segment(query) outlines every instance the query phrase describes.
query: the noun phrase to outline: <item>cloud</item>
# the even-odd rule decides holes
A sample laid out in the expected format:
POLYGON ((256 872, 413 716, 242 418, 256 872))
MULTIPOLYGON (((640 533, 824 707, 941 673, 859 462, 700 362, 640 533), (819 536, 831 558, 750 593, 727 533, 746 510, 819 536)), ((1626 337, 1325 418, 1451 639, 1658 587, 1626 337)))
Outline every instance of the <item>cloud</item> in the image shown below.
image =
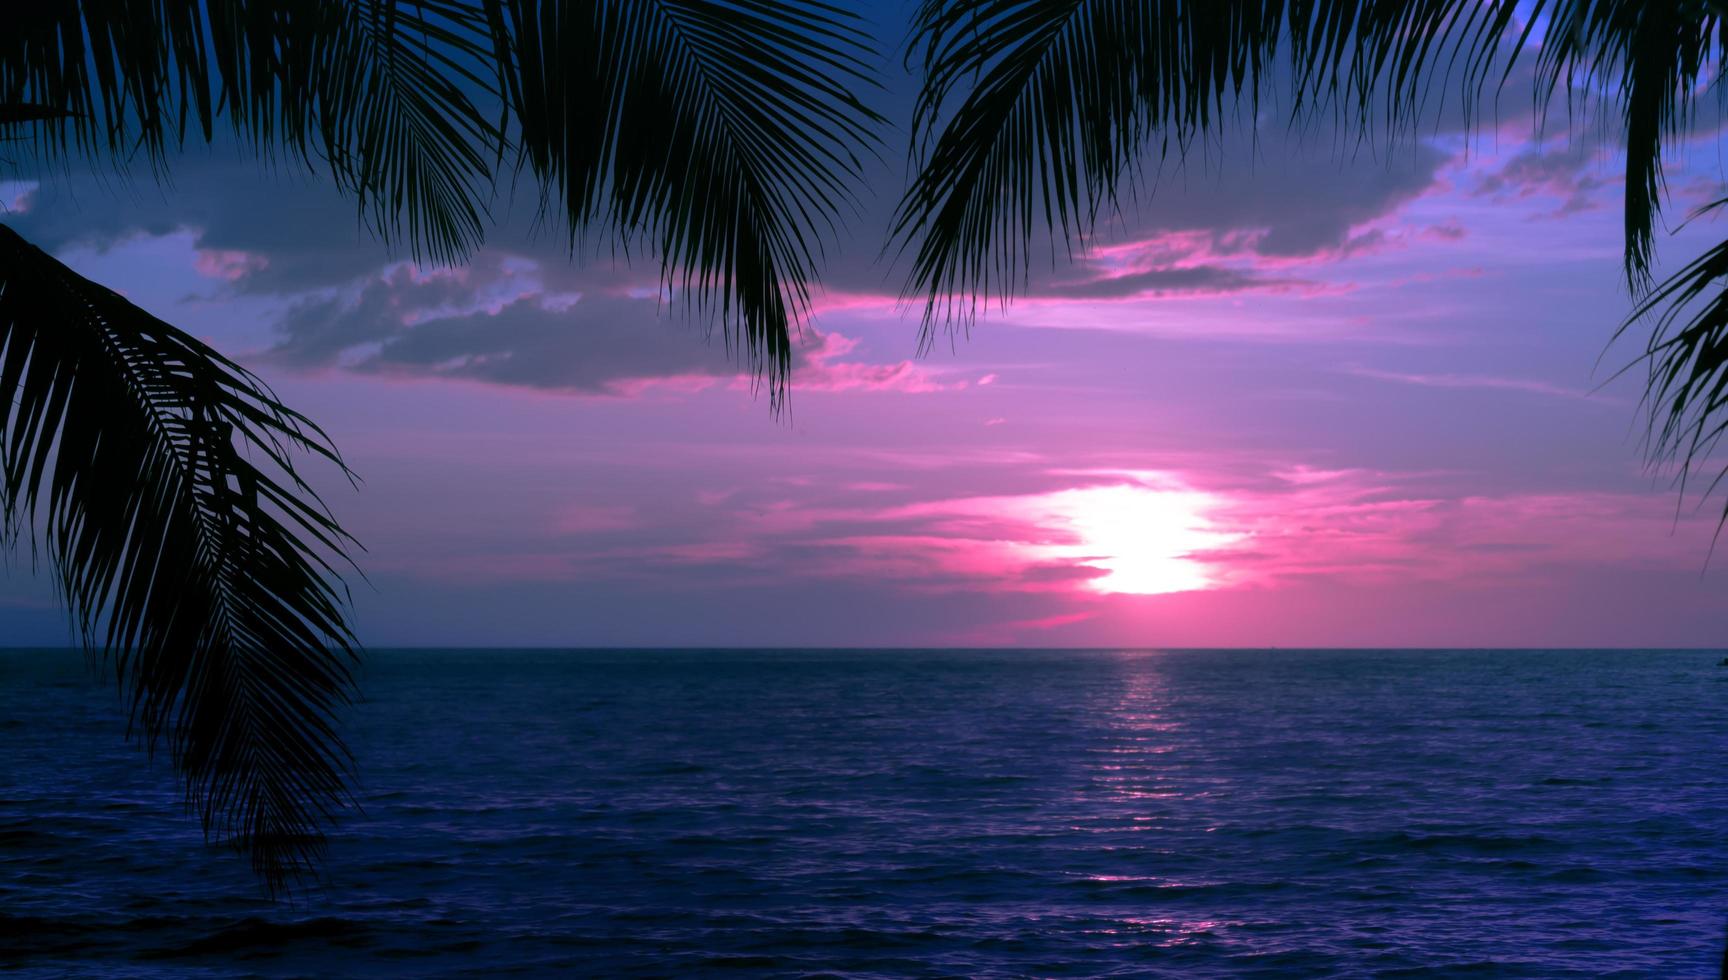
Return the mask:
POLYGON ((1268 277, 1252 272, 1218 266, 1169 266, 1076 281, 1053 283, 1043 295, 1078 298, 1150 298, 1174 295, 1217 295, 1251 290, 1287 288, 1307 284, 1302 280, 1268 277))
POLYGON ((1287 133, 1280 136, 1227 135, 1215 159, 1190 159, 1186 164, 1195 170, 1157 183, 1149 198, 1097 236, 1076 262, 1081 276, 1045 274, 1026 290, 1033 297, 1081 299, 1148 299, 1219 296, 1255 291, 1318 292, 1328 288, 1308 275, 1292 275, 1290 269, 1315 267, 1402 246, 1417 238, 1448 237, 1449 228, 1390 231, 1385 225, 1401 207, 1435 186, 1450 155, 1425 142, 1389 160, 1367 160, 1314 150, 1287 133))
POLYGON ((1475 183, 1476 195, 1497 199, 1524 199, 1542 196, 1554 198, 1560 202, 1547 216, 1558 217, 1608 207, 1612 202, 1613 192, 1618 192, 1622 178, 1604 171, 1602 164, 1611 151, 1604 134, 1597 134, 1595 139, 1580 134, 1560 150, 1535 140, 1475 183))
MULTIPOLYGON (((425 270, 406 263, 392 266, 353 289, 333 291, 302 300, 286 313, 279 325, 281 340, 265 354, 274 363, 301 369, 337 368, 376 375, 464 380, 592 395, 629 396, 653 387, 701 388, 722 382, 748 384, 747 371, 701 321, 684 315, 653 286, 631 285, 627 278, 602 287, 567 272, 553 273, 533 259, 485 249, 467 267, 425 270)), ((797 338, 792 358, 792 381, 796 390, 932 392, 964 385, 942 381, 928 368, 903 360, 883 364, 860 359, 856 340, 806 325, 797 338)))
MULTIPOLYGON (((1345 372, 1353 376, 1401 384, 1438 388, 1518 391, 1558 398, 1575 399, 1592 399, 1592 393, 1586 390, 1566 387, 1534 379, 1447 373, 1411 373, 1382 370, 1358 365, 1345 367, 1345 372)), ((1597 397, 1593 399, 1599 403, 1610 403, 1616 400, 1597 397)))
POLYGON ((1230 569, 1230 580, 1242 585, 1276 586, 1313 578, 1348 583, 1462 583, 1475 585, 1522 581, 1551 569, 1676 567, 1703 557, 1701 548, 1690 555, 1672 539, 1673 504, 1659 495, 1577 491, 1487 495, 1451 492, 1426 477, 1353 470, 1296 468, 1277 474, 1272 483, 1220 493, 1225 502, 1214 516, 1221 526, 1243 534, 1243 546, 1209 556, 1230 569))
POLYGON ((234 250, 210 249, 197 249, 194 267, 199 274, 209 278, 231 282, 235 282, 263 271, 269 264, 269 257, 259 254, 234 250))
POLYGON ((1190 161, 1187 174, 1167 175, 1160 185, 1182 191, 1159 198, 1157 188, 1133 226, 1137 237, 1153 232, 1204 230, 1215 233, 1253 232, 1251 251, 1266 257, 1308 257, 1341 251, 1361 227, 1388 215, 1433 186, 1451 154, 1425 141, 1383 158, 1341 149, 1338 140, 1304 139, 1297 134, 1262 131, 1259 135, 1237 132, 1227 135, 1214 163, 1190 161))

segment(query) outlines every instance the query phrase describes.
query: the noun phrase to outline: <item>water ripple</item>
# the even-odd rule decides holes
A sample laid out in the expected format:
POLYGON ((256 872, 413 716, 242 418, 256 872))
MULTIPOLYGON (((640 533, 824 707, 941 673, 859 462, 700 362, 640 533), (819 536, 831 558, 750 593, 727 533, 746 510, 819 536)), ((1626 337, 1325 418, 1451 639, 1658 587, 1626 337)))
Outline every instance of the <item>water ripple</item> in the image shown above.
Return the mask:
POLYGON ((1710 976, 1719 962, 1728 891, 1721 855, 1728 832, 1726 672, 1711 653, 1044 652, 708 653, 393 651, 374 655, 353 730, 365 813, 336 832, 322 885, 290 906, 265 903, 241 861, 202 844, 166 772, 117 742, 121 711, 72 654, 0 652, 0 962, 21 976, 676 975, 1341 976, 1710 976))

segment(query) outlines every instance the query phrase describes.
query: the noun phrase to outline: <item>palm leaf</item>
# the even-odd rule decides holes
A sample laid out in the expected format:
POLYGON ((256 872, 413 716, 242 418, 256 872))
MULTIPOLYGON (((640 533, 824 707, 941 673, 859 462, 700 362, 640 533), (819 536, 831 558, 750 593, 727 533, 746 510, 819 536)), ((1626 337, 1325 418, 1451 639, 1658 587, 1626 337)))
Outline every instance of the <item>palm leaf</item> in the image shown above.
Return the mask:
POLYGON ((215 0, 197 5, 73 4, 30 6, 0 35, 0 99, 65 110, 65 116, 35 123, 36 145, 49 158, 83 155, 169 167, 169 151, 190 138, 212 139, 221 120, 262 153, 282 153, 323 169, 357 200, 370 228, 436 262, 458 262, 481 241, 496 162, 513 149, 544 189, 546 203, 568 219, 572 236, 603 225, 626 251, 643 246, 659 255, 667 284, 688 297, 696 314, 716 313, 726 341, 771 378, 771 402, 778 405, 797 325, 806 312, 823 244, 853 200, 860 153, 874 147, 880 119, 856 94, 872 84, 871 41, 856 14, 816 0, 215 0))
POLYGON ((280 154, 323 169, 356 200, 373 231, 389 241, 404 240, 416 256, 442 262, 460 260, 479 243, 491 174, 486 155, 499 152, 500 130, 478 106, 494 98, 490 23, 479 5, 461 0, 210 0, 188 4, 76 3, 25 4, 8 13, 7 31, 0 33, 0 101, 41 107, 54 113, 35 121, 31 143, 45 159, 100 158, 126 165, 141 157, 159 172, 170 168, 171 152, 190 139, 213 140, 220 122, 260 154, 280 154))
POLYGON ((187 802, 200 813, 206 833, 244 850, 272 890, 285 887, 306 870, 323 845, 322 827, 346 798, 347 755, 333 727, 352 690, 353 641, 342 615, 344 595, 330 565, 349 541, 294 469, 294 455, 307 452, 341 465, 321 431, 277 401, 257 379, 210 348, 71 270, 0 225, 0 506, 11 534, 39 536, 86 642, 106 657, 129 702, 133 724, 151 750, 164 746, 185 779, 187 802))
POLYGON ((916 173, 900 204, 893 231, 902 248, 914 251, 906 294, 923 299, 926 325, 966 323, 990 297, 1006 301, 1024 280, 1031 244, 1041 228, 1069 247, 1090 234, 1102 210, 1117 206, 1120 186, 1133 180, 1147 159, 1183 154, 1194 140, 1245 117, 1253 125, 1261 96, 1276 72, 1292 103, 1293 119, 1328 108, 1366 132, 1384 121, 1395 132, 1407 132, 1435 88, 1477 92, 1488 80, 1498 39, 1512 23, 1512 4, 1466 0, 1230 0, 1201 4, 1177 0, 926 0, 918 6, 911 52, 924 74, 914 125, 916 173))
POLYGON ((1537 101, 1542 108, 1561 90, 1572 100, 1574 92, 1611 92, 1618 103, 1626 160, 1624 211, 1626 276, 1635 290, 1648 289, 1654 237, 1662 206, 1663 144, 1683 136, 1694 122, 1696 97, 1703 74, 1722 70, 1724 24, 1712 4, 1696 0, 1666 0, 1657 4, 1640 0, 1540 0, 1530 13, 1548 26, 1536 55, 1537 101))
MULTIPOLYGON (((1715 245, 1652 289, 1616 333, 1617 340, 1636 324, 1645 323, 1651 329, 1639 361, 1648 368, 1644 399, 1650 422, 1645 441, 1647 456, 1654 465, 1678 465, 1677 479, 1683 494, 1696 465, 1710 456, 1728 430, 1728 289, 1728 240, 1715 245)), ((1700 214, 1712 213, 1728 204, 1725 198, 1700 209, 1700 214)), ((1728 473, 1725 469, 1711 483, 1706 491, 1715 489, 1728 473)), ((1722 521, 1728 522, 1728 508, 1725 504, 1722 521)))
POLYGON ((343 5, 347 21, 329 32, 328 50, 313 59, 319 70, 310 89, 317 99, 320 140, 338 184, 354 192, 370 227, 387 241, 406 240, 418 255, 440 263, 460 262, 483 238, 484 201, 492 176, 487 157, 502 151, 501 134, 470 96, 495 97, 487 76, 480 73, 490 52, 487 18, 472 4, 375 1, 343 5))
POLYGON ((69 113, 63 110, 29 103, 6 102, 0 104, 0 127, 12 126, 28 123, 60 119, 68 117, 69 113))
POLYGON ((504 70, 502 84, 518 127, 522 163, 546 186, 547 202, 568 218, 573 248, 583 228, 609 226, 625 249, 644 243, 660 255, 667 286, 688 297, 697 312, 716 312, 725 338, 768 376, 776 405, 790 366, 793 332, 807 310, 823 237, 838 229, 838 212, 852 203, 862 150, 873 146, 880 118, 854 92, 870 85, 869 39, 856 15, 824 3, 783 0, 607 0, 580 3, 498 0, 492 3, 504 70))
POLYGON ((917 12, 913 47, 925 73, 917 113, 919 171, 903 197, 894 232, 904 248, 917 244, 906 291, 925 299, 927 325, 967 313, 988 296, 1008 297, 1023 278, 1025 250, 1040 225, 1072 243, 1089 233, 1102 207, 1116 203, 1116 189, 1146 158, 1184 149, 1193 138, 1235 121, 1232 105, 1253 125, 1261 92, 1275 82, 1291 101, 1294 121, 1327 108, 1366 136, 1383 125, 1389 136, 1407 136, 1425 109, 1454 91, 1469 112, 1534 49, 1532 99, 1542 115, 1562 93, 1568 109, 1588 109, 1592 92, 1611 92, 1619 107, 1627 148, 1626 273, 1636 287, 1647 284, 1653 234, 1661 208, 1662 145, 1691 125, 1699 75, 1722 69, 1722 23, 1710 7, 1687 0, 1311 0, 1223 0, 1207 4, 1102 0, 924 0, 917 12))

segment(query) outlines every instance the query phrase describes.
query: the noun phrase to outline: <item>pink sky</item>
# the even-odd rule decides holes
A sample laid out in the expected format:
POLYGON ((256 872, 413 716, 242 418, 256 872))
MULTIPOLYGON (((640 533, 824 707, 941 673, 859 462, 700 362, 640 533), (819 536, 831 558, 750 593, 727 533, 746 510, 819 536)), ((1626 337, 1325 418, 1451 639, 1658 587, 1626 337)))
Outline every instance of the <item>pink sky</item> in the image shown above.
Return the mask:
MULTIPOLYGON (((789 411, 777 420, 720 348, 659 295, 652 265, 629 268, 563 252, 558 238, 511 216, 466 270, 421 269, 365 241, 349 207, 314 184, 271 174, 222 151, 188 158, 171 188, 120 190, 67 176, 0 186, 11 224, 93 276, 258 368, 288 400, 327 427, 365 482, 358 493, 325 478, 330 504, 366 546, 355 610, 370 645, 1405 645, 1718 646, 1728 634, 1728 578, 1705 568, 1718 506, 1679 498, 1640 466, 1636 377, 1599 386, 1635 349, 1603 347, 1629 302, 1620 283, 1617 160, 1588 139, 1534 143, 1513 123, 1470 146, 1443 129, 1396 154, 1340 153, 1326 139, 1227 139, 1210 163, 1163 174, 1152 197, 1104 231, 1076 262, 1038 268, 1026 296, 917 358, 918 317, 894 299, 902 268, 873 262, 899 176, 880 174, 874 203, 838 252, 799 357, 789 411)), ((68 634, 50 591, 22 560, 0 582, 0 625, 13 643, 64 643, 68 634)), ((1713 136, 1671 175, 1676 219, 1719 172, 1713 136)), ((1664 239, 1661 254, 1678 262, 1720 227, 1664 239)))

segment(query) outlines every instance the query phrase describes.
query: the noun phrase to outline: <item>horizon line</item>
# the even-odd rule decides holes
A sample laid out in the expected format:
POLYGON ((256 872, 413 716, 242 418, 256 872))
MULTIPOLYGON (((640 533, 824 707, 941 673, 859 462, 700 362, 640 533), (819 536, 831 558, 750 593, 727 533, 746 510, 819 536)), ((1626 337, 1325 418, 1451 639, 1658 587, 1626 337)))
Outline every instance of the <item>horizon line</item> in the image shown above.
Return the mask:
MULTIPOLYGON (((469 645, 394 644, 358 647, 356 653, 436 650, 467 651, 664 652, 825 652, 1002 651, 1051 652, 1343 652, 1656 652, 1728 652, 1728 646, 1624 646, 1480 645, 1394 646, 1365 644, 1322 646, 1143 646, 1121 645, 1075 646, 901 645, 855 646, 837 645, 567 645, 559 644, 469 645)), ((0 653, 37 650, 46 651, 99 652, 75 645, 0 644, 0 653)))

